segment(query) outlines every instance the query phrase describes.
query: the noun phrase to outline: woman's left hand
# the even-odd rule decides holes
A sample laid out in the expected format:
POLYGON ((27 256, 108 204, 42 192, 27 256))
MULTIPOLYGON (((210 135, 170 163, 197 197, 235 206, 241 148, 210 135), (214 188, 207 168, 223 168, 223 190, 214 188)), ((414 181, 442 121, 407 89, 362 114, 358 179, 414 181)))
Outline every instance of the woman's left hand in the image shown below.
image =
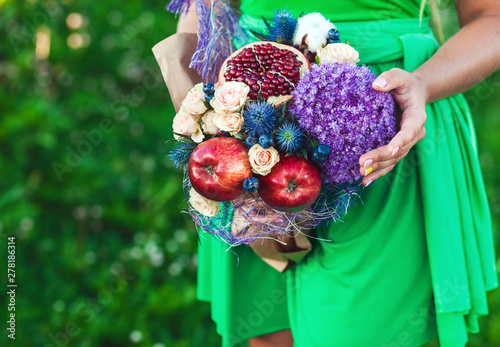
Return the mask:
POLYGON ((394 68, 381 74, 372 84, 374 89, 381 92, 386 92, 391 91, 395 100, 402 112, 400 127, 399 131, 389 144, 370 151, 362 155, 359 160, 360 172, 364 176, 363 183, 366 187, 373 181, 385 175, 393 169, 397 162, 406 156, 409 151, 416 143, 424 138, 425 134, 425 130, 426 114, 425 110, 426 98, 425 86, 416 73, 409 73, 398 68, 394 68))

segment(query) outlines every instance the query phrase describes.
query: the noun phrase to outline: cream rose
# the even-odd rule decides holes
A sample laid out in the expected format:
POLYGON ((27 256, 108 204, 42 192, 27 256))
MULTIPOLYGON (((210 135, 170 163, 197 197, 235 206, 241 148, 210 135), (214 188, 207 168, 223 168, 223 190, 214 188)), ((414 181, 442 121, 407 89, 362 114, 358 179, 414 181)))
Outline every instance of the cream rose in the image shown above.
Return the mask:
POLYGON ((277 150, 272 147, 265 149, 257 144, 252 146, 248 153, 249 157, 251 168, 253 172, 264 176, 271 172, 271 170, 278 161, 279 163, 279 155, 277 150))
POLYGON ((243 124, 243 118, 240 114, 236 113, 216 113, 213 117, 213 122, 217 128, 223 131, 227 131, 233 135, 241 131, 243 124))
POLYGON ((185 109, 189 113, 192 115, 198 115, 202 114, 207 111, 207 107, 205 104, 205 94, 203 91, 203 82, 196 85, 189 91, 186 97, 182 102, 181 107, 185 109))
POLYGON ((180 140, 182 137, 181 135, 189 136, 194 142, 199 143, 203 141, 204 135, 196 118, 195 118, 183 109, 174 117, 173 124, 174 139, 180 140))
POLYGON ((219 211, 220 203, 215 201, 210 200, 204 197, 194 190, 192 187, 189 193, 190 194, 189 203, 193 208, 204 216, 213 217, 217 215, 219 211))
POLYGON ((245 84, 241 82, 230 81, 225 83, 220 87, 215 90, 214 96, 210 103, 217 113, 224 112, 231 113, 238 112, 242 108, 246 101, 250 88, 245 84))
POLYGON ((216 112, 210 110, 203 115, 201 119, 202 123, 202 129, 205 134, 214 135, 218 134, 217 133, 218 128, 217 127, 214 123, 214 117, 216 114, 216 112))
POLYGON ((334 43, 326 45, 324 48, 317 48, 317 56, 321 64, 324 63, 349 63, 356 64, 359 60, 359 53, 353 48, 349 45, 344 43, 334 43))

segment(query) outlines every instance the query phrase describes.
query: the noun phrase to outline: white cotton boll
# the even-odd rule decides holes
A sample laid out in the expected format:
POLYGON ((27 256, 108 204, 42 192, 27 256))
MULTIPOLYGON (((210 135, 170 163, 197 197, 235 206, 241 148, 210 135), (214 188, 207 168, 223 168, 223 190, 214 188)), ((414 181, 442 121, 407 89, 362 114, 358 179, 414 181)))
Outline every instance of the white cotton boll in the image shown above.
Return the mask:
POLYGON ((336 27, 320 13, 310 13, 298 19, 298 23, 293 42, 295 46, 301 46, 304 36, 307 35, 304 41, 307 45, 307 47, 302 47, 308 49, 309 51, 316 52, 316 50, 326 44, 328 39, 328 31, 336 27))

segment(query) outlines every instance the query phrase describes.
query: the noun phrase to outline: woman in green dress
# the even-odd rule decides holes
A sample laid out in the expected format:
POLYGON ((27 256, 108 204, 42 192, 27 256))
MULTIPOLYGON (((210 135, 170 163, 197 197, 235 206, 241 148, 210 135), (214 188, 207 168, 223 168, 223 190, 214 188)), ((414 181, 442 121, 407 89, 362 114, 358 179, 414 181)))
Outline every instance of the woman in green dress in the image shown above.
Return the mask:
MULTIPOLYGON (((271 18, 275 10, 286 7, 295 14, 319 12, 336 24, 343 40, 347 40, 360 54, 361 63, 369 65, 379 77, 372 86, 377 90, 392 92, 403 113, 400 131, 390 144, 365 154, 360 159, 360 171, 367 186, 376 180, 365 192, 362 203, 352 207, 342 223, 333 223, 317 230, 319 238, 332 240, 314 242, 313 250, 306 259, 282 275, 268 266, 249 249, 238 248, 239 268, 235 256, 206 236, 200 243, 198 297, 212 303, 212 315, 225 346, 235 346, 249 338, 251 346, 292 346, 289 327, 293 335, 293 345, 300 347, 420 346, 438 336, 441 346, 465 346, 468 332, 478 332, 477 317, 488 314, 485 292, 498 286, 492 240, 491 221, 477 156, 475 137, 468 106, 462 95, 449 96, 466 90, 500 67, 500 3, 496 1, 456 0, 461 30, 439 49, 428 24, 428 10, 419 0, 283 1, 242 0, 240 24, 246 29, 263 29, 262 16, 271 18)), ((195 13, 191 11, 179 22, 179 31, 196 31, 195 13)))

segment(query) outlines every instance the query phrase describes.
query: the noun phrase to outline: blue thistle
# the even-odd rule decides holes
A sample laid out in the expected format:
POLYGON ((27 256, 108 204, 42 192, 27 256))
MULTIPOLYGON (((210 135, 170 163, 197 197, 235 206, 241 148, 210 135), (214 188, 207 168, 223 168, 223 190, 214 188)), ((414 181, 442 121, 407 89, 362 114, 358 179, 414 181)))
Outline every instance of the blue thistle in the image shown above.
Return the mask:
POLYGON ((279 128, 276 133, 276 139, 280 150, 284 151, 288 153, 296 153, 302 148, 305 143, 305 136, 303 132, 296 124, 290 123, 284 123, 279 128))
POLYGON ((175 167, 178 169, 183 169, 187 165, 190 158, 191 153, 197 145, 195 143, 183 141, 181 141, 169 152, 168 156, 173 162, 175 167))
POLYGON ((264 101, 257 101, 248 103, 245 108, 243 113, 244 121, 244 131, 254 136, 259 136, 264 133, 271 133, 278 126, 279 122, 279 118, 275 108, 271 105, 264 101))
POLYGON ((284 9, 276 11, 271 23, 269 23, 265 18, 264 21, 268 30, 268 34, 264 34, 256 32, 251 32, 256 36, 266 41, 271 41, 288 45, 292 45, 294 33, 295 33, 297 25, 297 19, 293 16, 291 12, 286 10, 287 9, 284 9))

